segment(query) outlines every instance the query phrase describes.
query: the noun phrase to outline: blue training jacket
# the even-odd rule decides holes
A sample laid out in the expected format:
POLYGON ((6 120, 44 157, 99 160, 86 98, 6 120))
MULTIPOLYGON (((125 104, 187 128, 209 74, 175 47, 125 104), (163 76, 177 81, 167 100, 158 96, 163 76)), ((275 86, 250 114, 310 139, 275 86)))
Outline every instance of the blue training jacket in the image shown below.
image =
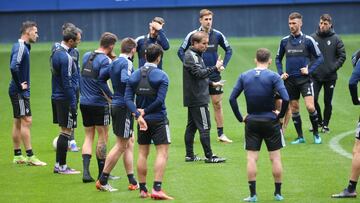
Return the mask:
MULTIPOLYGON (((112 62, 111 59, 102 52, 97 50, 93 51, 97 54, 93 61, 92 67, 94 71, 99 73, 94 77, 96 78, 86 77, 81 72, 80 81, 80 104, 84 105, 95 106, 107 106, 108 102, 105 96, 112 98, 112 93, 109 88, 106 81, 110 78, 109 71, 112 62)), ((82 66, 84 67, 88 61, 90 56, 93 52, 86 52, 83 57, 83 62, 82 66)))
POLYGON ((145 63, 144 66, 134 72, 130 77, 128 82, 126 86, 125 97, 125 101, 127 106, 132 113, 136 113, 138 108, 144 109, 145 113, 144 120, 164 120, 167 115, 165 103, 165 98, 167 93, 169 82, 168 76, 165 72, 160 69, 156 68, 152 70, 148 75, 148 79, 150 86, 156 90, 156 97, 151 97, 141 96, 137 95, 136 100, 136 106, 134 103, 134 96, 137 88, 140 81, 141 73, 141 69, 152 66, 156 67, 156 64, 149 63, 145 63))
POLYGON ((73 81, 76 81, 75 77, 77 77, 78 73, 77 67, 73 59, 69 53, 69 47, 62 43, 61 45, 56 48, 59 50, 54 51, 51 57, 52 73, 52 99, 57 100, 66 100, 70 102, 71 108, 76 109, 76 92, 78 85, 73 81))
MULTIPOLYGON (((241 122, 244 121, 241 114, 236 100, 239 95, 244 91, 247 107, 247 112, 248 114, 247 119, 251 119, 256 118, 273 120, 277 119, 276 114, 272 112, 275 110, 275 104, 274 93, 278 92, 284 103, 289 101, 289 97, 285 87, 283 81, 278 74, 270 70, 262 68, 256 68, 241 74, 238 79, 236 84, 232 92, 229 100, 233 111, 237 119, 241 122)), ((282 109, 279 115, 279 119, 285 115, 287 104, 286 107, 282 109)))
POLYGON ((114 62, 113 60, 113 62, 110 69, 110 76, 114 92, 112 101, 112 105, 117 106, 125 106, 126 104, 124 98, 126 86, 126 84, 134 70, 133 69, 133 63, 128 59, 127 55, 121 54, 120 55, 114 62))
POLYGON ((302 75, 300 69, 310 64, 310 60, 315 59, 315 60, 308 69, 309 75, 324 61, 322 54, 313 38, 304 34, 301 32, 299 36, 289 35, 282 39, 276 56, 276 64, 278 72, 280 75, 284 73, 283 70, 282 60, 285 54, 286 56, 286 73, 291 77, 301 77, 302 75))
MULTIPOLYGON (((158 35, 156 38, 152 38, 151 39, 150 34, 139 36, 141 37, 136 38, 137 46, 137 50, 139 62, 139 68, 143 66, 146 62, 145 55, 145 49, 151 44, 157 44, 161 46, 163 50, 168 50, 170 47, 169 42, 163 29, 161 29, 158 31, 158 35)), ((162 69, 162 59, 158 65, 159 70, 160 69, 162 69)))
POLYGON ((14 44, 11 51, 10 64, 10 69, 12 76, 12 78, 9 85, 9 95, 21 94, 21 95, 26 97, 30 97, 30 55, 31 45, 26 43, 22 40, 18 38, 18 42, 14 44), (22 90, 21 85, 22 82, 27 82, 28 87, 26 90, 22 90))
MULTIPOLYGON (((217 53, 219 44, 225 51, 225 56, 223 61, 223 65, 226 69, 226 67, 232 55, 232 50, 225 36, 219 31, 215 29, 211 29, 209 33, 209 42, 207 50, 203 53, 202 57, 206 66, 208 67, 215 66, 218 58, 218 53, 217 53)), ((185 52, 191 45, 191 37, 194 33, 198 31, 202 31, 201 27, 189 33, 186 37, 184 41, 178 50, 177 54, 181 61, 183 62, 185 52)), ((220 74, 217 70, 210 74, 209 79, 213 81, 217 81, 220 80, 220 74)))
MULTIPOLYGON (((76 66, 77 71, 74 73, 74 77, 72 77, 73 81, 73 82, 76 86, 76 89, 79 90, 80 82, 80 70, 79 59, 80 55, 78 49, 76 48, 69 48, 68 54, 69 52, 69 54, 72 58, 76 66)), ((61 44, 62 43, 56 42, 52 47, 52 52, 54 52, 61 44)))

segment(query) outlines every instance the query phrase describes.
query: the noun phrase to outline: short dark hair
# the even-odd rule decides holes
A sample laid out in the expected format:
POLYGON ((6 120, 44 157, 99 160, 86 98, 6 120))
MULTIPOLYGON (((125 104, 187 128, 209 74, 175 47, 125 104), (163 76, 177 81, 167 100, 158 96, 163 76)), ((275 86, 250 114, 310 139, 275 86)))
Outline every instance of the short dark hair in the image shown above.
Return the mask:
POLYGON ((331 25, 332 23, 332 17, 328 14, 324 14, 320 16, 320 20, 324 21, 328 21, 331 25))
POLYGON ((165 24, 165 20, 161 17, 154 17, 154 20, 153 18, 152 22, 156 22, 162 25, 165 24))
POLYGON ((157 44, 151 44, 146 48, 145 53, 146 61, 152 63, 150 62, 155 62, 158 57, 163 55, 163 50, 161 46, 157 44))
POLYGON ((191 45, 194 45, 195 42, 200 43, 203 38, 208 38, 208 34, 202 31, 198 31, 194 33, 191 37, 191 45))
POLYGON ((20 30, 20 34, 25 34, 28 29, 33 27, 37 27, 37 26, 36 22, 32 21, 27 21, 23 22, 21 27, 20 30))
POLYGON ((271 52, 268 49, 264 48, 259 48, 256 52, 256 60, 260 63, 265 63, 269 61, 271 56, 271 52))
POLYGON ((128 38, 124 38, 121 42, 121 53, 130 53, 132 49, 137 47, 137 43, 136 42, 133 38, 127 37, 128 38))
POLYGON ((77 35, 82 33, 82 31, 78 28, 74 26, 68 26, 70 27, 66 27, 63 31, 63 41, 67 42, 72 39, 74 41, 76 41, 77 37, 77 35))
POLYGON ((100 46, 106 48, 107 48, 113 45, 117 42, 118 39, 116 35, 112 33, 108 32, 105 32, 101 35, 100 40, 100 46))
POLYGON ((62 30, 64 30, 69 27, 76 27, 73 23, 67 22, 68 23, 64 23, 62 26, 62 30))
POLYGON ((289 17, 290 20, 297 19, 303 20, 302 19, 302 15, 301 14, 297 12, 294 12, 290 14, 289 17))
POLYGON ((212 15, 213 16, 214 15, 213 12, 208 9, 202 9, 201 11, 200 9, 199 16, 201 19, 203 16, 212 15))

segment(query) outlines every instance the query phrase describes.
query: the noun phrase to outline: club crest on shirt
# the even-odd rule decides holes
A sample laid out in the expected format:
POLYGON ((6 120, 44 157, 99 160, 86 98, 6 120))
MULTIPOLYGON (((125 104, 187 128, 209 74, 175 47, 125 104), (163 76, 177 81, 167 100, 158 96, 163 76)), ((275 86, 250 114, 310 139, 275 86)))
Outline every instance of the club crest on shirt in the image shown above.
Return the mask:
POLYGON ((331 41, 329 39, 327 42, 327 45, 330 45, 331 43, 331 41))

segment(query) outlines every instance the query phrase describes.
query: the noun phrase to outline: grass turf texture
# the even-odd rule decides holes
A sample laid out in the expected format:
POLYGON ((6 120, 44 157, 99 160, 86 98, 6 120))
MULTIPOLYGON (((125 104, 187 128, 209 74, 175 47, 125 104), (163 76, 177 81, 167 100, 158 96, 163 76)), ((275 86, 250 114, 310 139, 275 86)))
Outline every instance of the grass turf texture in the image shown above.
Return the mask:
MULTIPOLYGON (((170 79, 170 84, 166 102, 170 124, 172 143, 170 147, 169 159, 163 183, 163 187, 168 194, 174 197, 176 202, 231 202, 240 201, 249 194, 247 183, 246 166, 246 152, 243 148, 244 142, 244 125, 237 122, 228 103, 229 96, 239 74, 254 67, 253 59, 257 48, 264 47, 271 49, 273 62, 281 36, 267 38, 230 38, 229 41, 233 49, 233 55, 228 67, 222 75, 226 81, 223 104, 225 121, 224 132, 235 142, 231 144, 224 144, 216 141, 216 127, 213 111, 210 105, 212 123, 211 138, 212 148, 215 153, 228 159, 225 164, 184 163, 185 148, 183 139, 187 116, 187 109, 182 106, 182 65, 176 53, 181 41, 171 39, 171 49, 165 53, 163 66, 170 79)), ((31 105, 33 117, 33 126, 31 131, 34 153, 49 165, 45 167, 31 167, 12 164, 13 152, 11 139, 12 117, 12 110, 8 93, 8 86, 10 78, 9 60, 11 44, 0 44, 0 66, 2 70, 0 77, 0 127, 1 131, 0 148, 0 175, 1 179, 0 190, 0 202, 114 202, 140 202, 138 191, 132 192, 127 190, 127 180, 122 161, 119 161, 112 174, 121 176, 120 180, 109 182, 113 187, 118 188, 120 192, 110 193, 97 192, 94 184, 82 184, 81 175, 66 176, 52 173, 55 155, 52 145, 53 138, 58 135, 59 129, 52 122, 52 118, 50 98, 51 94, 51 76, 49 68, 50 43, 39 43, 32 46, 31 57, 31 105)), ((360 47, 360 35, 342 36, 347 52, 347 60, 340 70, 333 102, 333 115, 330 125, 331 133, 322 136, 324 144, 318 145, 313 144, 312 134, 307 131, 310 124, 303 100, 300 101, 304 132, 307 143, 302 145, 290 145, 289 142, 294 139, 296 133, 291 120, 286 135, 287 145, 282 151, 284 173, 282 192, 287 202, 330 202, 330 194, 341 191, 347 184, 351 160, 338 155, 329 148, 328 143, 332 137, 343 132, 355 129, 358 116, 358 107, 353 106, 348 91, 348 82, 352 69, 350 58, 351 54, 360 47)), ((268 154, 264 145, 258 163, 257 189, 258 197, 261 202, 273 201, 274 186, 268 154)), ((68 152, 68 164, 73 168, 82 169, 81 152, 75 153, 68 152)), ((153 176, 152 166, 156 149, 152 148, 148 163, 149 167, 147 183, 149 190, 152 186, 153 176)), ((79 126, 76 130, 76 139, 79 146, 83 144, 84 132, 79 114, 79 126)), ((340 143, 347 151, 351 153, 354 137, 351 135, 343 139, 340 143)), ((83 42, 78 47, 81 53, 95 49, 98 43, 83 42)), ((91 171, 94 178, 97 174, 96 155, 92 155, 91 171)), ((194 153, 204 156, 197 134, 194 153)), ((246 112, 243 94, 238 100, 242 114, 246 112)), ((113 146, 115 138, 110 127, 108 150, 113 146)), ((332 200, 338 202, 357 202, 358 200, 332 200)), ((136 170, 137 148, 135 144, 135 172, 136 170)), ((276 70, 274 62, 270 69, 276 70)), ((118 43, 115 52, 119 53, 118 43)))

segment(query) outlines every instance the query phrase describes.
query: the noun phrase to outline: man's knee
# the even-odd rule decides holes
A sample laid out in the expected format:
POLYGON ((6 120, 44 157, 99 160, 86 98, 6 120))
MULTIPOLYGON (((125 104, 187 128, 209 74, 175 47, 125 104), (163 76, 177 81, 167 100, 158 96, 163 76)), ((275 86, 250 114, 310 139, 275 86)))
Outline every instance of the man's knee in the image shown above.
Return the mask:
POLYGON ((21 120, 21 125, 29 127, 32 125, 32 117, 28 116, 24 116, 26 117, 22 117, 21 120))

